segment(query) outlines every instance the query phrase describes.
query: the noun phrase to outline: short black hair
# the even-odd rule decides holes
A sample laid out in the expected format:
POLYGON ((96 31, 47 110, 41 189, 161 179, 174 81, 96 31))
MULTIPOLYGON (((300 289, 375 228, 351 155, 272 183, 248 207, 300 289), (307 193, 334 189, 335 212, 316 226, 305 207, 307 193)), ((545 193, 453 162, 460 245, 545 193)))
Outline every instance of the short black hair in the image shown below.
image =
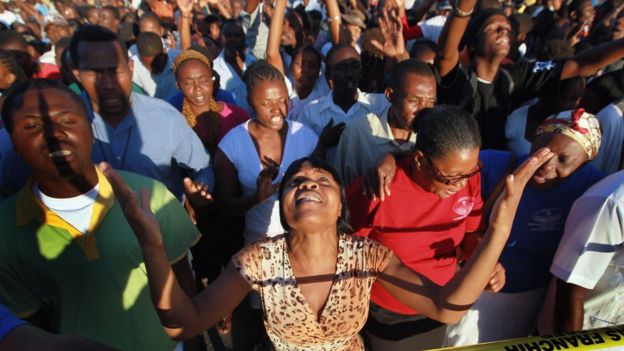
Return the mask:
MULTIPOLYGON (((325 59, 326 66, 325 67, 325 75, 328 80, 331 76, 331 70, 332 66, 330 62, 335 54, 341 50, 345 49, 349 49, 352 50, 357 53, 357 50, 350 45, 348 44, 343 43, 339 43, 334 45, 333 45, 329 51, 328 52, 325 59)), ((359 52, 358 55, 359 57, 359 52)))
POLYGON ((280 207, 279 211, 280 217, 280 222, 283 228, 288 231, 290 228, 283 213, 282 198, 285 186, 290 178, 299 171, 306 162, 310 163, 312 167, 324 170, 330 173, 339 186, 340 190, 340 199, 342 207, 340 216, 337 220, 337 230, 339 234, 347 234, 352 232, 353 230, 349 223, 350 216, 346 200, 346 193, 344 184, 338 172, 326 161, 316 157, 311 156, 305 157, 292 162, 284 174, 279 189, 279 195, 280 207))
POLYGON ((434 159, 439 158, 443 158, 451 152, 481 147, 481 138, 478 124, 473 117, 458 107, 447 105, 440 105, 432 108, 421 111, 413 124, 413 130, 418 135, 415 147, 416 150, 420 151, 425 155, 434 159))
POLYGON ((438 48, 436 42, 430 39, 426 38, 420 38, 413 42, 411 49, 410 50, 410 57, 413 58, 418 55, 423 48, 426 48, 430 50, 434 53, 436 53, 438 48))
POLYGON ((216 24, 220 26, 222 26, 221 25, 223 21, 222 17, 217 14, 208 14, 203 20, 204 30, 208 31, 211 24, 215 23, 216 24))
POLYGON ((157 15, 152 12, 145 12, 139 19, 138 23, 140 24, 142 22, 147 20, 148 21, 153 21, 157 23, 161 26, 162 26, 162 23, 160 19, 157 15))
POLYGON ((322 54, 314 45, 310 44, 306 44, 299 48, 292 57, 293 57, 293 59, 291 62, 291 67, 290 67, 292 70, 292 62, 294 62, 294 58, 299 53, 303 54, 307 52, 312 53, 316 56, 317 56, 319 63, 319 65, 322 64, 323 58, 322 54))
POLYGON ((14 127, 13 118, 16 110, 23 106, 24 102, 24 96, 28 91, 33 90, 55 89, 65 93, 83 108, 85 119, 87 112, 84 103, 79 96, 66 86, 56 80, 44 79, 32 79, 13 86, 8 92, 2 106, 1 115, 2 120, 8 132, 11 133, 14 127))
POLYGON ((155 33, 151 32, 141 32, 137 38, 136 44, 139 55, 143 57, 151 57, 163 53, 164 47, 161 39, 159 35, 155 33))
POLYGON ((76 31, 72 37, 70 44, 70 54, 75 67, 80 67, 79 46, 80 42, 97 42, 101 43, 106 42, 117 42, 121 47, 122 55, 128 60, 128 53, 125 44, 119 40, 116 34, 108 29, 101 26, 93 25, 85 25, 76 31))
POLYGON ((329 63, 337 52, 344 49, 349 49, 354 51, 356 52, 358 51, 349 44, 343 43, 337 43, 339 44, 334 44, 328 52, 326 56, 326 64, 329 65, 329 63))
POLYGON ((0 49, 3 49, 6 45, 17 44, 25 49, 28 47, 28 43, 24 37, 19 33, 13 30, 5 30, 0 32, 0 49))
POLYGON ((119 11, 117 8, 117 7, 111 5, 107 5, 102 7, 102 11, 106 10, 110 11, 115 19, 120 20, 121 18, 119 11))
POLYGON ((423 62, 413 59, 408 59, 400 62, 394 66, 391 72, 390 81, 390 86, 394 91, 403 90, 403 85, 408 74, 415 74, 419 76, 426 77, 434 77, 433 71, 429 65, 423 62))

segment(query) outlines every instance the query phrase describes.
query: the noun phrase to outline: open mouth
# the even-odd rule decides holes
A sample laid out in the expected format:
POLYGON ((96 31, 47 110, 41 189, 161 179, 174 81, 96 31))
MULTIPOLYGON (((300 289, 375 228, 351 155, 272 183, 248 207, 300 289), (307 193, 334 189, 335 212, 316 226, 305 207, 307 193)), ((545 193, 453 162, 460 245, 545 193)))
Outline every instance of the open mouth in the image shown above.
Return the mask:
POLYGON ((64 157, 68 156, 72 154, 72 152, 68 150, 58 150, 49 153, 48 156, 52 158, 57 158, 64 157))
POLYGON ((279 115, 275 115, 277 116, 273 116, 269 119, 271 124, 278 125, 283 123, 283 117, 279 115))
POLYGON ((299 205, 305 203, 322 203, 321 197, 316 193, 312 191, 305 191, 297 196, 295 200, 296 204, 299 205))
POLYGON ((510 39, 507 37, 503 37, 498 39, 497 39, 495 43, 498 46, 507 46, 507 48, 510 44, 510 39))

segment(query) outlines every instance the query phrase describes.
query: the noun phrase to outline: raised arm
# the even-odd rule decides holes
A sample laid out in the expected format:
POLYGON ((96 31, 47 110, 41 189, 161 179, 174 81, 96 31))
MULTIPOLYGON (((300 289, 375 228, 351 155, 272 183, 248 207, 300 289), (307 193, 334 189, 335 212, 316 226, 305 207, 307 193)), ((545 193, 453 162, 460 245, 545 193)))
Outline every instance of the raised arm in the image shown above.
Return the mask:
POLYGON ((178 27, 178 30, 180 34, 180 45, 182 50, 186 50, 190 48, 192 44, 191 39, 191 22, 193 9, 194 5, 193 0, 176 0, 178 8, 180 12, 178 27))
POLYGON ((444 77, 459 63, 459 45, 469 22, 470 16, 473 12, 476 4, 476 0, 459 0, 455 3, 453 11, 445 23, 438 41, 439 45, 437 54, 436 63, 440 76, 444 77))
POLYGON ((250 286, 237 272, 231 263, 216 281, 211 284, 200 294, 192 299, 188 297, 178 282, 164 250, 162 236, 159 224, 149 206, 149 193, 147 189, 142 189, 139 196, 126 186, 122 178, 115 173, 109 165, 103 165, 102 169, 112 186, 117 200, 124 212, 125 217, 135 233, 143 255, 147 273, 152 300, 165 330, 169 336, 177 340, 186 340, 198 334, 216 323, 225 315, 233 310, 251 290, 250 286))
POLYGON ((271 19, 268 39, 266 53, 266 60, 283 74, 285 70, 284 64, 281 56, 280 49, 281 38, 286 6, 286 0, 277 0, 271 19))
POLYGON ((375 38, 370 43, 383 53, 389 60, 386 61, 386 70, 388 71, 393 67, 394 63, 409 59, 409 55, 407 52, 403 35, 403 29, 399 13, 401 12, 397 6, 385 6, 382 10, 382 15, 379 20, 380 29, 384 38, 384 43, 379 43, 375 38))
POLYGON ((326 0, 327 14, 330 28, 331 38, 332 44, 336 45, 340 42, 341 30, 341 14, 336 0, 326 0))
POLYGON ((524 187, 535 171, 554 155, 549 149, 543 148, 525 162, 511 175, 506 180, 506 188, 497 201, 492 214, 489 227, 482 242, 462 269, 445 286, 439 286, 405 266, 398 258, 394 257, 380 276, 380 281, 389 292, 403 303, 417 310, 426 316, 447 323, 456 323, 465 313, 476 300, 486 286, 498 261, 500 255, 509 236, 513 221, 524 187))
POLYGON ((561 80, 577 76, 587 76, 595 74, 599 70, 616 61, 624 57, 624 39, 617 40, 605 43, 582 52, 572 58, 565 61, 560 80, 561 80))
POLYGON ((227 19, 232 19, 233 17, 233 12, 229 1, 215 0, 208 0, 207 2, 210 8, 212 9, 216 8, 216 9, 221 17, 227 19))
MULTIPOLYGON (((415 2, 411 10, 414 19, 419 22, 423 19, 435 2, 437 0, 425 0, 417 7, 414 6, 419 2, 415 2)), ((400 15, 405 15, 404 4, 404 0, 397 0, 398 5, 404 9, 400 15)))

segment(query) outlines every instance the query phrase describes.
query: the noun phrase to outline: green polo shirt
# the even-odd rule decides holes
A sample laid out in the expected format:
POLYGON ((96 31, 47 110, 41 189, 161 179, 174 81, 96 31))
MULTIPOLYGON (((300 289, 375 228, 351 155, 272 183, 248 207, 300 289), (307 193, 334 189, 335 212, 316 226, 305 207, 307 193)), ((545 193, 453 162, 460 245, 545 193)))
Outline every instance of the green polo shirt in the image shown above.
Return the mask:
MULTIPOLYGON (((176 343, 165 334, 151 300, 145 267, 139 245, 116 200, 110 184, 98 169, 99 194, 94 205, 91 223, 86 234, 80 232, 48 209, 34 196, 32 189, 33 179, 16 195, 0 205, 0 302, 20 316, 27 316, 41 309, 51 315, 58 333, 76 335, 97 341, 121 350, 172 350, 176 343)), ((151 190, 151 207, 161 225, 166 253, 172 263, 183 257, 199 238, 199 233, 176 198, 159 182, 136 174, 118 171, 130 187, 137 192, 144 187, 151 190)))

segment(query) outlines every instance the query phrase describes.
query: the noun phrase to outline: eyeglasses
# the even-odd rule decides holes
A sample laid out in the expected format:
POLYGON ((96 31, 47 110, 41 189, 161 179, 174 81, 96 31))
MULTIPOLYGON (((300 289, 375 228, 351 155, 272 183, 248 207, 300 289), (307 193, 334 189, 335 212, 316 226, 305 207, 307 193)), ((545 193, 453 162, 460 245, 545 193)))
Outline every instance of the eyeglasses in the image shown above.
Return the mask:
POLYGON ((480 159, 475 170, 467 174, 458 176, 456 177, 450 178, 446 176, 437 168, 433 162, 429 157, 425 155, 425 157, 430 164, 432 170, 432 174, 435 180, 446 185, 453 185, 458 183, 466 179, 468 179, 474 176, 480 172, 483 166, 480 159))

